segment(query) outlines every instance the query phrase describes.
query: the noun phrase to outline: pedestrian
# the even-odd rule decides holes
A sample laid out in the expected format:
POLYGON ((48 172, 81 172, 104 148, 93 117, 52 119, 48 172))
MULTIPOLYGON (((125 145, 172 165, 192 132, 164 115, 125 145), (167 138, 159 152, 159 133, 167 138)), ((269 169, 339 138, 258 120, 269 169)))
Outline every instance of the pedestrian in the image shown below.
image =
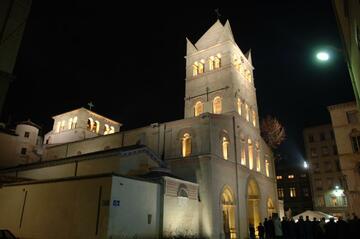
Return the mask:
POLYGON ((279 218, 277 214, 275 214, 274 218, 273 216, 273 221, 275 236, 276 239, 281 239, 283 237, 283 233, 281 223, 279 218))
POLYGON ((255 229, 253 225, 253 224, 250 223, 249 226, 249 233, 250 239, 255 239, 256 238, 255 235, 255 229))
POLYGON ((264 239, 265 231, 265 229, 261 222, 260 222, 258 227, 257 227, 259 238, 260 239, 264 239))
POLYGON ((306 216, 305 223, 305 238, 308 239, 313 239, 312 223, 309 218, 309 216, 306 216))
POLYGON ((349 228, 348 227, 348 223, 346 221, 345 222, 341 216, 340 216, 336 224, 337 230, 337 239, 345 239, 350 238, 347 233, 348 233, 349 228))
POLYGON ((333 217, 331 219, 330 217, 329 223, 328 221, 325 225, 325 233, 326 239, 336 239, 337 235, 337 231, 336 224, 333 217))

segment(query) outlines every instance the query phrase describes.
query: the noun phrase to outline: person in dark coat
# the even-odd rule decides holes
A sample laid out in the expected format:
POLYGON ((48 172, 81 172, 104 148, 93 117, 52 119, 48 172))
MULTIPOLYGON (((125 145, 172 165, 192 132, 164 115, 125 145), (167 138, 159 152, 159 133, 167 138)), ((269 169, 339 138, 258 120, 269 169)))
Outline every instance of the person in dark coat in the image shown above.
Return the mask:
POLYGON ((297 239, 305 239, 305 223, 302 216, 300 216, 296 224, 297 239))
POLYGON ((317 235, 318 227, 319 222, 316 217, 313 217, 312 226, 312 231, 313 237, 314 239, 318 239, 317 235))
POLYGON ((283 238, 288 238, 288 220, 284 217, 282 217, 281 225, 282 227, 283 234, 283 238))
POLYGON ((325 219, 324 217, 320 219, 322 220, 318 223, 317 231, 316 235, 317 233, 317 239, 325 239, 325 226, 326 224, 325 219))
POLYGON ((261 222, 260 222, 257 228, 258 231, 259 239, 264 239, 265 231, 265 229, 261 222))
POLYGON ((309 216, 306 216, 305 225, 305 238, 308 239, 313 239, 312 223, 309 218, 309 216))
POLYGON ((326 222, 325 229, 325 233, 326 239, 336 239, 337 235, 337 229, 336 224, 334 220, 334 218, 330 218, 330 220, 327 224, 326 222))
POLYGON ((296 224, 293 218, 291 218, 288 222, 288 238, 291 239, 296 239, 296 224))
POLYGON ((256 238, 255 235, 255 229, 253 225, 254 224, 249 224, 249 233, 250 239, 255 239, 256 238))
POLYGON ((345 221, 344 221, 342 217, 339 217, 339 218, 336 224, 337 230, 337 239, 343 239, 352 238, 348 236, 348 223, 345 221))

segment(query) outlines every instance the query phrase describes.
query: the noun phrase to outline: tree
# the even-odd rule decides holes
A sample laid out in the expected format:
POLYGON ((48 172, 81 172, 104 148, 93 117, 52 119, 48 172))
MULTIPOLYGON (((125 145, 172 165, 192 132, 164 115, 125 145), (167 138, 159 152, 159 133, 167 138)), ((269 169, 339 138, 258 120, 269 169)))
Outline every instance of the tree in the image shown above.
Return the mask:
POLYGON ((264 119, 262 120, 260 130, 261 130, 261 134, 266 143, 273 149, 275 149, 284 141, 286 136, 285 131, 285 129, 277 119, 269 115, 264 119))

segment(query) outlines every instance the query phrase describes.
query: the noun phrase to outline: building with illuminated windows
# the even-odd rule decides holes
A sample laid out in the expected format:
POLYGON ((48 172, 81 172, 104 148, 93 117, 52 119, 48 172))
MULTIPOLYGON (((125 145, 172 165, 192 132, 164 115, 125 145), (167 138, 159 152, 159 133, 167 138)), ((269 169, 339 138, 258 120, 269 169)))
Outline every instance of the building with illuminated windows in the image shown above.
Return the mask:
POLYGON ((278 196, 284 203, 284 210, 291 213, 292 216, 299 214, 307 210, 313 210, 313 205, 312 200, 309 175, 307 169, 297 166, 289 165, 278 163, 276 166, 276 175, 278 196))
POLYGON ((306 128, 303 133, 304 137, 304 143, 306 152, 306 156, 309 166, 308 170, 309 170, 310 179, 312 190, 314 209, 335 216, 342 216, 344 217, 347 210, 347 200, 345 194, 343 193, 345 184, 344 183, 344 178, 340 168, 339 156, 336 144, 334 132, 332 127, 329 123, 325 125, 323 125, 306 128))
MULTIPOLYGON (((25 165, 0 171, 4 175, 40 181, 45 185, 28 183, 3 187, 0 191, 0 214, 9 213, 10 208, 18 210, 25 200, 42 200, 41 192, 46 187, 65 198, 63 203, 58 202, 60 208, 69 203, 80 203, 80 197, 72 196, 74 192, 82 193, 81 180, 87 185, 86 193, 99 204, 89 207, 93 211, 83 223, 89 227, 86 238, 120 237, 121 235, 143 237, 157 237, 161 234, 168 236, 181 235, 214 238, 248 238, 249 223, 256 226, 266 218, 279 210, 273 157, 271 151, 260 135, 258 112, 251 55, 250 51, 244 54, 236 44, 228 20, 224 25, 218 20, 210 28, 194 45, 187 38, 185 109, 184 119, 162 123, 155 123, 148 126, 127 131, 120 131, 121 124, 82 108, 55 116, 53 130, 45 135, 42 161, 34 164, 25 165), (18 200, 3 202, 2 195, 21 196, 18 200), (113 174, 106 183, 96 175, 113 174), (128 222, 114 220, 121 217, 121 212, 128 217, 128 222), (68 192, 65 186, 55 191, 55 185, 61 185, 70 184, 68 192), (142 234, 147 228, 151 229, 153 234, 142 234), (132 227, 138 227, 138 232, 134 234, 132 227), (149 200, 143 201, 138 199, 149 196, 149 200), (128 198, 127 190, 134 200, 128 198), (133 181, 127 179, 131 176, 133 181)), ((31 229, 46 230, 49 221, 43 221, 40 228, 26 213, 32 210, 38 210, 39 215, 44 210, 53 211, 54 206, 31 201, 32 208, 23 212, 24 216, 19 219, 15 216, 6 221, 0 221, 0 227, 10 227, 23 236, 30 236, 31 229)), ((74 216, 58 213, 56 219, 58 235, 77 235, 69 225, 74 216)), ((76 212, 81 217, 85 217, 85 210, 76 212)), ((54 238, 42 231, 43 238, 54 238)))

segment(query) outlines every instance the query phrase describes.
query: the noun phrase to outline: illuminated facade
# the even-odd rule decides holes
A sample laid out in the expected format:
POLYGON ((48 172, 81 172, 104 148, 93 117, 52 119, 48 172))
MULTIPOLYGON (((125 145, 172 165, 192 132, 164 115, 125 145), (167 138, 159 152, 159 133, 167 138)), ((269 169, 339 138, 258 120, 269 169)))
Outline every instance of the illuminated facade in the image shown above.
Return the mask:
MULTIPOLYGON (((339 159, 341 172, 343 176, 343 185, 339 185, 339 187, 344 186, 339 190, 344 190, 346 197, 348 206, 346 211, 350 214, 353 213, 360 215, 360 157, 359 153, 360 149, 359 147, 360 137, 360 115, 357 106, 355 102, 342 103, 344 104, 333 105, 328 107, 331 116, 331 120, 335 138, 339 159)), ((343 191, 339 191, 335 187, 334 191, 335 195, 341 195, 343 191)), ((331 203, 335 203, 335 201, 331 201, 331 203)))
MULTIPOLYGON (((161 159, 159 163, 161 167, 168 167, 177 178, 183 179, 182 183, 169 183, 164 194, 171 195, 170 202, 164 209, 163 234, 167 236, 179 235, 194 236, 202 236, 210 238, 248 238, 249 223, 256 225, 271 213, 279 211, 273 158, 271 150, 260 136, 256 95, 253 76, 253 69, 250 52, 244 55, 236 44, 229 23, 223 24, 218 20, 194 45, 187 39, 185 110, 184 119, 162 123, 154 123, 145 127, 122 132, 119 124, 83 108, 62 114, 54 117, 54 129, 45 136, 45 146, 42 165, 48 165, 42 169, 27 170, 26 175, 54 177, 55 166, 64 175, 73 176, 74 171, 83 170, 87 173, 98 174, 108 172, 113 167, 122 172, 122 168, 132 167, 126 175, 135 176, 147 169, 145 160, 137 159, 138 164, 134 165, 131 160, 121 163, 116 163, 116 154, 111 165, 101 158, 101 154, 105 155, 118 149, 144 146, 153 159, 161 159), (84 165, 83 159, 94 160, 92 165, 84 165), (69 164, 77 165, 75 169, 69 168, 69 164), (100 153, 99 160, 93 158, 100 153)), ((120 157, 133 157, 133 153, 122 153, 120 157)), ((17 171, 15 175, 24 175, 23 171, 17 171)))

